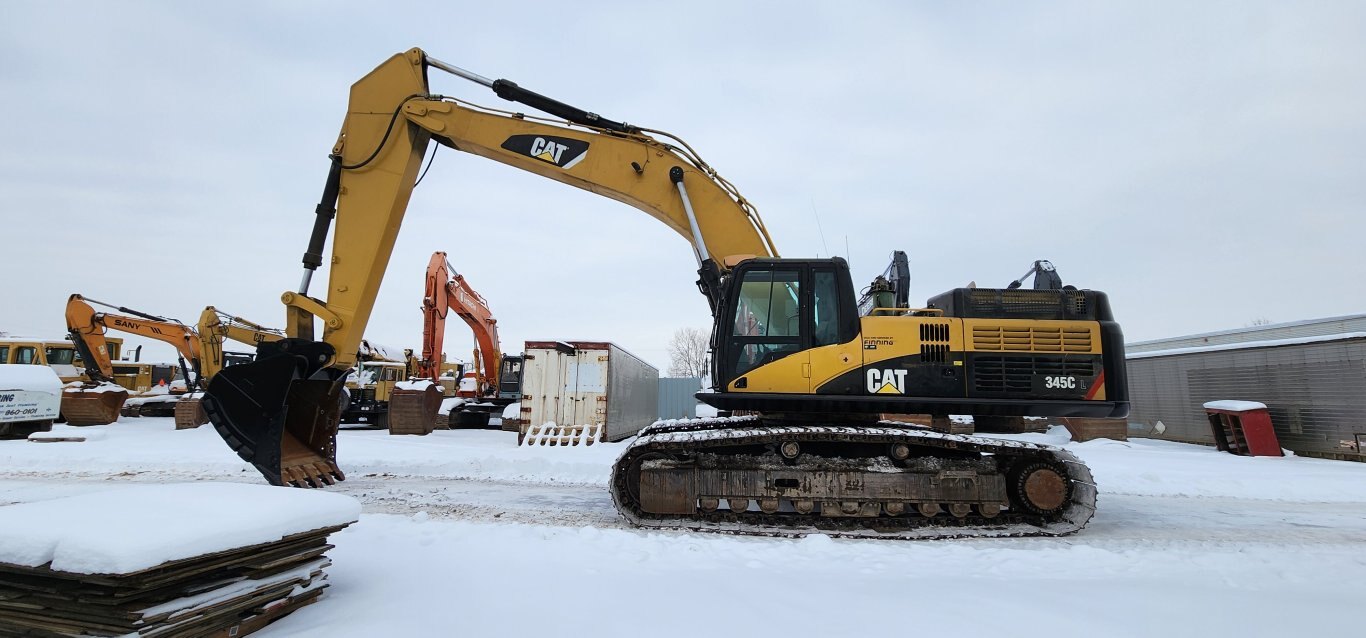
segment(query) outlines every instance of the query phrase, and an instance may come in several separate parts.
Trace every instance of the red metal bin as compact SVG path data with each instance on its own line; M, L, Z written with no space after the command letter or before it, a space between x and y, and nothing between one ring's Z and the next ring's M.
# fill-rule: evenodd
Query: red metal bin
M1224 400L1208 402L1203 405L1210 423L1214 440L1219 450L1245 456L1284 456L1272 426L1271 419L1266 405L1257 402Z

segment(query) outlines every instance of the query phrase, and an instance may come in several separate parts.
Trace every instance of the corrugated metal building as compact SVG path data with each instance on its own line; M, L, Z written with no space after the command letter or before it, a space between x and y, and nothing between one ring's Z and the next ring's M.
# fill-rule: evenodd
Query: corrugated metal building
M659 378L658 408L658 418L665 419L692 418L696 416L696 410L699 402L694 395L702 389L702 377L683 377L679 378Z
M1127 354L1182 348L1252 342L1257 341L1298 338L1358 332L1366 332L1366 314L1344 316L1265 325L1185 336L1125 344Z
M1215 400L1249 400L1267 404L1281 446L1298 454L1366 461L1366 327L1366 314L1256 327L1126 345L1132 411L1129 419L1132 435L1213 444L1202 403Z

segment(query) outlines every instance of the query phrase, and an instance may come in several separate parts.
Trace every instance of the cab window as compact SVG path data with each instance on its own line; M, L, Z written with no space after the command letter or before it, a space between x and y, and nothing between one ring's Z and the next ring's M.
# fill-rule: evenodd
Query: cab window
M813 273L813 321L812 344L816 347L841 343L840 332L839 290L834 269L815 269Z
M16 348L14 364L32 364L36 362L36 348L32 347L24 347L23 346Z
M45 354L48 365L68 365L73 363L75 359L75 350L71 348L52 347L50 346L45 348Z
M0 364L4 364L9 363L9 356L10 346L0 346Z
M799 270L756 270L745 272L741 283L732 324L731 345L732 361L728 362L734 376L742 375L754 368L801 350L801 298Z

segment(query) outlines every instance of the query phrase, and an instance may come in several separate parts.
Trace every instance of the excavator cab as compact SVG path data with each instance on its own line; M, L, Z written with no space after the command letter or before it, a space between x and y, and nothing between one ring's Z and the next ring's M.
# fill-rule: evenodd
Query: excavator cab
M766 382L765 391L804 394L810 391L810 349L849 342L857 338L859 330L856 308L847 261L841 258L825 259L749 259L738 264L730 275L716 314L713 372L718 391L754 391L757 380L749 377L751 370L783 360L799 369L797 374ZM784 387L784 383L794 383L800 386Z
M500 369L498 387L498 397L502 399L520 400L522 394L521 390L522 384L522 374L524 358L522 355L503 355L500 361Z

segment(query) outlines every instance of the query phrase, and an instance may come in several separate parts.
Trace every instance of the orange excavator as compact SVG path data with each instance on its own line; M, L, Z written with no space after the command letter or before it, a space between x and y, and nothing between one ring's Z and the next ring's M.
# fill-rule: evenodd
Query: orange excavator
M500 398L500 380L505 357L501 353L497 322L487 302L449 262L445 252L438 251L433 253L426 270L425 291L421 309L424 317L423 345L417 372L418 380L439 382L444 357L443 350L446 320L451 310L469 326L474 335L476 347L473 352L474 369L466 374L457 387L456 396L469 400L462 408L451 413L448 424L468 427L481 427L488 424L491 410L499 410L517 397ZM435 413L423 408L431 399L426 393L413 386L394 391L390 400L390 416L391 432L402 433L430 431L427 421L436 419ZM520 361L520 356L506 359Z
M426 270L426 291L423 302L424 325L422 357L418 377L435 380L439 378L446 317L451 309L472 329L476 343L474 354L474 372L476 384L471 396L485 396L496 390L501 356L497 324L487 301L471 287L467 280L450 265L446 253L437 251L433 254Z
M70 337L79 355L86 363L86 374L92 382L80 388L70 388L62 394L62 413L72 425L100 425L115 422L128 396L127 390L113 388L113 366L104 335L109 328L169 343L178 350L181 369L186 371L187 389L192 389L200 378L201 350L199 336L195 329L178 321L87 298L75 293L69 298L65 313ZM97 311L91 303L114 309L125 315Z

